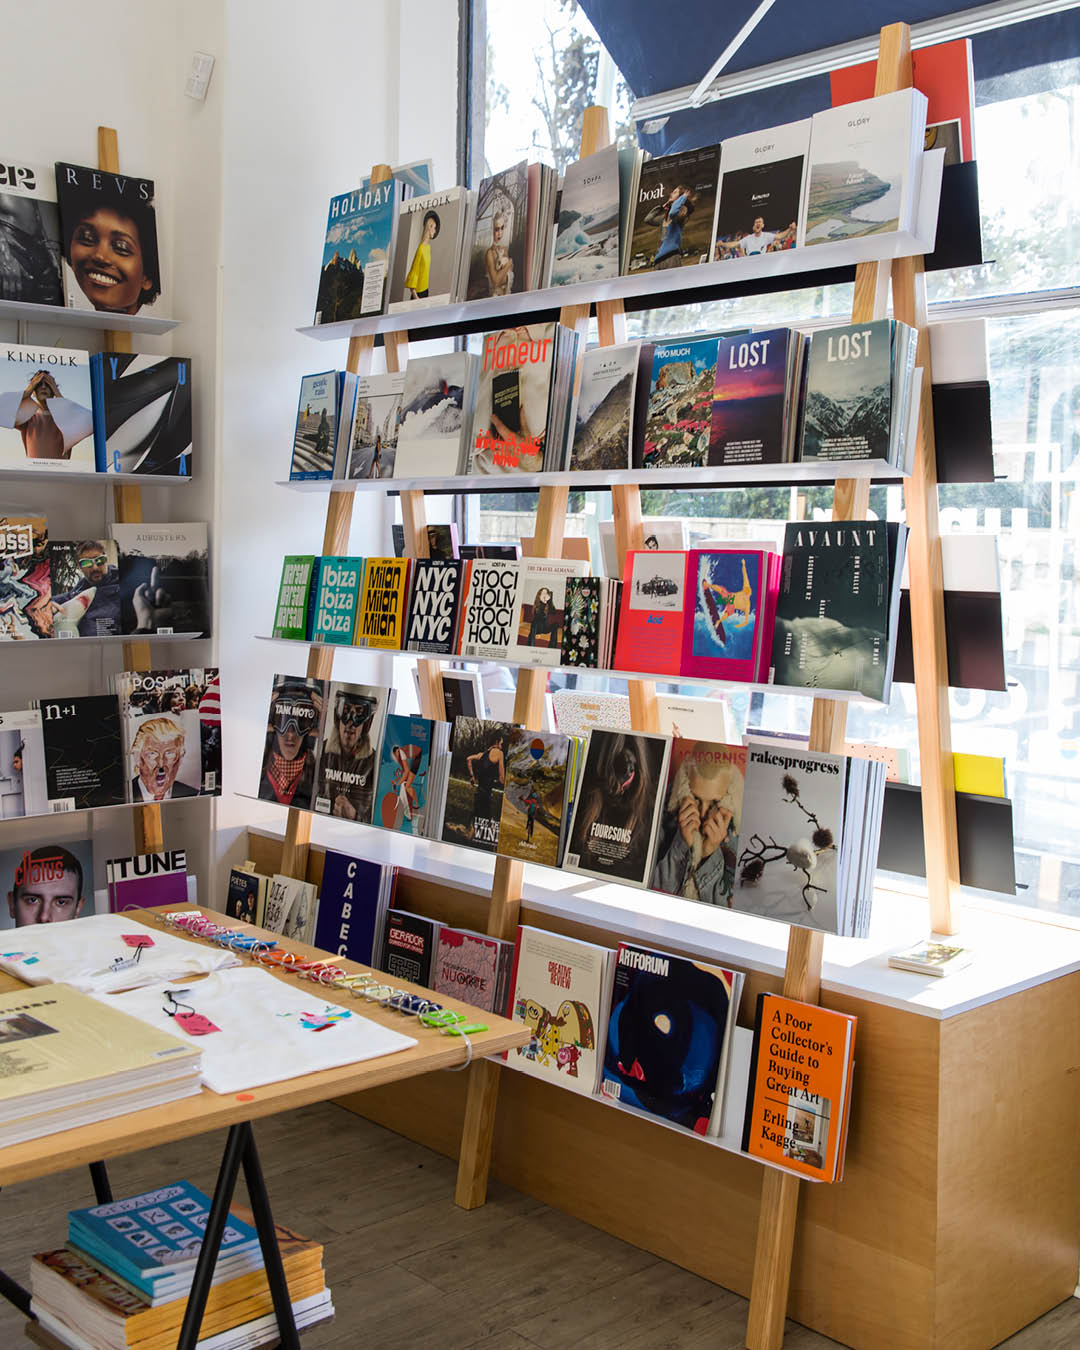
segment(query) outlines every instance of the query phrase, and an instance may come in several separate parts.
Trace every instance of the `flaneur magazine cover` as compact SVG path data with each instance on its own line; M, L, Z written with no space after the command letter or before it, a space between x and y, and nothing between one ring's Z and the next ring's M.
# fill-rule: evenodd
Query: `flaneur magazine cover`
M713 243L720 161L720 145L645 160L640 167L626 259L623 269L625 274L691 265L710 260Z
M262 766L257 794L260 798L304 810L312 810L316 768L327 692L327 682L321 679L277 674L273 680Z
M95 467L90 366L89 353L70 349L28 346L0 343L0 468L26 468L48 472L69 469L92 473Z
M607 948L524 925L517 932L508 1017L529 1027L533 1037L529 1044L508 1053L508 1062L519 1070L589 1096L597 1091L602 1060L599 1048L605 1033L614 952Z
M498 850L501 854L554 867L558 866L565 816L569 738L562 734L516 730L511 735L505 751L505 780L498 834Z
M656 826L663 799L662 787L670 742L664 737L643 733L621 733L595 727L591 731L577 794L564 864L567 869L603 879L641 887L647 886L652 873Z
M376 762L387 714L393 707L395 690L334 681L330 682L314 800L314 811L364 823L371 823L375 792Z
M104 352L90 358L95 397L94 412L96 466L99 472L188 477L192 474L192 396L191 359L187 357L165 357Z
M589 348L584 351L570 463L570 470L593 470L626 469L632 467L632 439L639 344L632 343L618 346Z
M811 122L807 119L778 127L728 138L723 143L714 258L720 261L789 249L796 246L806 160L809 148Z
M34 640L52 637L50 545L46 519L40 516L0 517L0 641Z
M469 449L467 474L534 473L542 471L549 429L548 419L551 408L551 387L556 371L556 326L554 322L506 329L485 335Z
M40 707L45 755L47 789L50 812L82 810L124 803L128 798L124 775L124 759L119 704L115 694L42 701Z
M505 295L527 289L528 282L525 272L525 249L528 194L528 162L522 161L512 167L483 179L478 190L477 203L466 298L470 300Z
M400 209L392 277L389 292L389 312L397 312L449 303L456 298L455 288L461 252L467 194L466 188L457 186L446 191L413 197L403 203Z
M352 428L347 442L346 463L336 466L336 477L352 480L390 478L394 476L405 376L404 372L357 377Z
M714 391L717 369L718 336L711 336L655 344L642 449L642 467L703 466L708 458Z
M95 914L93 853L91 840L65 839L61 842L48 841L30 848L24 846L0 851L0 929L22 928L42 923L56 923ZM72 942L78 942L77 930L71 930Z
M132 314L158 303L163 290L154 205L154 181L67 163L56 163L55 174L63 243L63 276L66 305L70 308ZM168 309L162 304L157 312Z
M207 532L205 521L186 524L114 524L109 528L119 550L121 606L121 630L124 634L147 633L168 633L209 636L211 629Z
M726 1059L741 990L742 977L727 969L622 942L617 950L601 1085L601 1094L702 1135L718 1135L721 1122Z
M433 740L433 724L428 718L390 713L386 718L380 753L374 818L372 823L419 837L428 834L429 775Z
M120 601L118 555L115 541L107 539L77 541L51 540L50 547L52 633L54 638L62 639L84 636L102 636L120 633Z
M675 738L672 743L655 859L650 885L652 889L715 906L730 907L734 888L747 752L744 746Z
M376 185L370 185L331 198L314 319L316 326L383 312L386 282L399 200L398 187L391 178Z
M466 845L492 853L497 851L504 790L506 783L506 757L517 729L513 724L462 717L455 719L451 742L451 762L442 833L443 841Z
M44 751L40 711L29 709L0 713L0 819L49 814L46 785Z
M14 158L0 166L0 296L6 299L35 304L64 305L61 269L62 244L53 168Z

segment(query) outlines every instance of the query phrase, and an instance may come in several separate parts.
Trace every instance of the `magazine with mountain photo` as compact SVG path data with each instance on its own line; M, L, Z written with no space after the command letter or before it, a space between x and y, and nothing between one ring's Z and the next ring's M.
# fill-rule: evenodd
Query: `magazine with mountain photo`
M147 633L177 633L209 637L211 630L207 528L205 522L170 524L113 524L109 530L118 547L121 609L121 630L124 634Z
M478 188L466 298L470 300L510 294L528 289L526 270L526 234L528 199L528 162L524 160L507 169L484 178Z
M18 157L11 157L0 168L0 294L6 299L28 303L59 306L64 304L61 264L62 244L53 167L30 162Z
M622 216L620 198L620 157L626 153L611 145L567 166L563 179L556 230L550 285L558 286L617 278L620 270L620 240Z
M632 221L627 221L630 234L623 269L625 274L697 264L710 259L714 235L721 150L720 144L681 152L643 161L637 179Z
M569 468L582 471L625 469L632 467L632 440L639 347L637 342L615 346L587 348L582 358L581 376Z
M106 351L90 357L93 386L96 464L98 472L184 478L192 475L192 363L190 357L156 356Z
M332 197L330 202L314 318L316 326L383 312L386 293L386 283L400 196L398 185L391 179Z
M668 738L639 732L621 733L596 727L591 730L578 788L563 866L570 870L601 879L641 887L647 886L652 872L657 821L663 803L662 790L670 743Z
M63 275L65 302L68 308L132 314L157 305L157 313L168 312L169 305L159 303L164 290L154 205L154 184L152 180L68 163L55 163L55 173L63 246Z
M809 147L811 124L809 119L728 138L723 141L714 258L720 261L789 249L796 247L806 163Z
M817 112L812 120L807 183L803 211L802 241L808 246L893 231L907 231L913 227L918 195L920 158L924 146L927 98L916 89L908 88Z
M4 580L0 592L0 641L49 639L53 634L53 616L51 596L51 551L46 517L34 516L0 516L0 576Z
M315 812L367 824L372 823L376 788L377 761L387 715L394 708L395 690L381 687L332 681L329 686L316 774L313 804Z
M389 372L385 374L358 376L351 428L344 439L339 439L339 453L334 472L336 477L350 480L391 478L394 474L405 378L404 372Z
M462 246L468 190L457 185L447 191L411 197L401 205L398 217L393 266L389 290L389 313L402 312L449 303L457 298L454 292Z
M708 462L719 335L655 344L654 348L640 467L703 466Z
M810 337L798 457L803 461L889 458L893 412L894 320L882 319L815 331Z
M517 729L511 735L504 753L505 777L498 835L499 854L553 867L558 866L565 820L568 762L570 743L566 735Z
M16 468L46 473L73 470L85 473L95 471L90 355L75 349L0 343L0 468Z

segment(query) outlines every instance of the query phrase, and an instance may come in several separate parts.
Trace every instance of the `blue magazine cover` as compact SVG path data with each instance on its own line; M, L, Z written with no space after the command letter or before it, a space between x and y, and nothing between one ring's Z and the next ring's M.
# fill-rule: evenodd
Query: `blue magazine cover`
M432 724L428 718L394 714L387 717L381 749L373 823L411 835L422 836L426 833L425 827L432 734Z
M343 373L332 370L302 376L294 435L294 442L289 476L291 481L332 480L343 382Z
M318 559L315 589L315 607L312 625L312 641L338 645L351 645L364 574L364 558L327 555Z
M369 185L331 198L314 319L316 326L383 312L392 243L400 196L399 186L391 179L373 186Z
M383 872L381 865L327 849L325 856L314 943L317 948L368 966L372 965L376 957L375 944L378 926L380 889Z

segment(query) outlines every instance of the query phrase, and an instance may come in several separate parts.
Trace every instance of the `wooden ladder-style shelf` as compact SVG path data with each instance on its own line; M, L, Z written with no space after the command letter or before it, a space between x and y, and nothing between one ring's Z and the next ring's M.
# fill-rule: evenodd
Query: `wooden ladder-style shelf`
M922 258L859 264L856 275L852 322L866 322L886 314L891 276L894 315L919 329L917 360L922 396L914 472L905 482L911 605L922 781L922 797L931 926L936 933L953 933L952 901L959 879L948 706L948 693L925 283ZM797 1176L764 1167L757 1241L746 1341L749 1350L777 1350L782 1345L800 1184ZM492 1151L500 1069L483 1059L470 1066L456 1193L457 1204L472 1209L485 1201ZM794 927L789 936L783 992L787 997L816 1004L820 990L823 934ZM518 925L524 864L497 855L486 923L488 935L511 940ZM895 24L881 30L875 95L911 86L910 34L907 25ZM569 489L565 484L540 487L533 553L539 557L561 557ZM636 484L611 486L617 558L622 572L627 552L643 547L640 489ZM818 698L812 706L810 749L843 753L846 703ZM547 670L519 670L513 720L528 728L541 726ZM406 554L417 559L429 556L423 491L406 489L400 494ZM290 808L281 871L302 878L306 876L311 814ZM353 493L330 492L323 553L347 552ZM659 730L654 680L628 679L632 729L645 732ZM864 519L868 506L870 480L849 478L834 483L834 519ZM422 715L445 719L440 661L420 656L417 660ZM611 142L608 109L594 105L585 111L580 156L584 158ZM599 346L625 341L625 314L622 300L596 302ZM350 339L347 370L369 373L376 338L366 335ZM384 334L387 371L399 371L408 357L406 332ZM591 306L579 303L560 310L560 321L586 338ZM308 676L330 678L334 649L327 645L309 652ZM380 164L371 171L372 184L390 177L390 168Z

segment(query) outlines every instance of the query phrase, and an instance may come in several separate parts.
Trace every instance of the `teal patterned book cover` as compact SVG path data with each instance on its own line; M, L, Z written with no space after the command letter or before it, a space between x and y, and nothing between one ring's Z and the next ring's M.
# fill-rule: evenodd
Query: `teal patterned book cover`
M364 561L363 557L323 556L319 561L315 609L312 627L312 640L327 644L352 645L358 604L364 573Z

